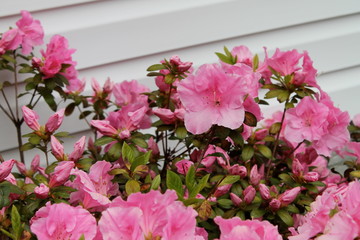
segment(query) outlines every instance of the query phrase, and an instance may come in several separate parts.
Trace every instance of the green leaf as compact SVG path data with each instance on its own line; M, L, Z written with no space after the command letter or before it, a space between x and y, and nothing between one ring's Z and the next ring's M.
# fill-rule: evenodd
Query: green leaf
M147 69L147 71L156 71L164 69L166 69L166 67L162 64L156 64L149 66Z
M34 189L38 186L35 184L25 184L22 188L24 191L29 192L34 192Z
M135 154L133 149L125 142L124 141L121 152L122 154L122 158L128 160L132 165L132 161L133 162L135 158Z
M111 146L107 153L110 158L115 161L116 160L120 158L122 151L122 146L120 142L117 142Z
M204 176L194 188L189 194L189 198L192 198L196 196L206 185L209 179L210 175L211 174L208 174Z
M140 184L135 180L131 179L127 181L125 185L125 189L127 194L129 195L133 193L139 192L140 190Z
M292 217L291 216L286 210L282 209L281 209L276 212L278 213L276 213L285 224L290 227L293 226L294 222Z
M251 219L252 218L259 218L263 216L266 212L264 209L256 208L254 209L250 212Z
M254 148L250 145L245 145L243 149L241 154L243 161L246 161L252 158L254 154Z
M280 175L279 173L279 178L282 179L283 182L290 185L294 182L291 176L286 173L281 173Z
M11 215L11 221L14 237L15 235L15 239L13 240L19 240L21 239L22 231L23 233L23 228L21 224L21 219L18 211L15 205L12 206Z
M53 135L56 137L59 138L68 137L69 136L69 132L68 132L62 131L64 132L59 132Z
M165 74L165 79L164 80L166 84L172 84L176 79L174 75L172 74L167 74L166 76Z
M230 135L229 135L232 140L233 140L236 145L238 145L243 146L244 142L244 140L242 136L239 132L235 131L232 130L230 133Z
M219 185L219 186L223 186L228 184L232 184L238 181L239 179L240 181L240 176L238 175L230 175L228 176L227 176L223 179Z
M151 72L146 75L146 76L150 77L157 76L166 76L164 74L157 72Z
M354 177L355 178L360 178L360 170L358 170L350 172L350 176Z
M52 110L55 111L57 110L57 107L54 96L50 93L52 92L48 93L47 92L45 93L41 93L41 94L43 97L45 101Z
M161 182L161 178L160 175L157 175L152 181L151 186L150 188L154 190L157 190Z
M279 96L279 94L280 94L285 90L281 89L275 89L268 91L265 95L265 99L269 99L274 98Z
M245 111L244 124L249 125L247 126L255 127L257 124L257 120L254 114L253 114L249 112Z
M292 213L294 213L299 214L300 212L298 208L296 206L292 205L288 205L286 208L286 210Z
M218 203L222 208L229 209L233 206L233 204L232 200L228 199L220 199L217 201Z
M168 189L172 189L176 191L177 194L179 199L182 199L184 194L182 186L182 182L180 176L179 176L175 173L169 170L167 170L166 180L166 184Z
M187 173L185 179L186 186L189 192L191 192L193 189L195 185L195 174L196 174L194 165L191 165L190 168L189 168Z
M254 73L258 68L259 64L259 58L257 54L255 54L255 56L253 58L253 69Z
M83 233L80 238L77 240L85 240L85 237Z
M139 156L135 158L131 165L131 166L130 170L133 171L135 170L135 168L141 165L146 165L148 162L150 158L152 151L150 151L146 152L146 153Z
M35 148L35 145L34 145L29 142L24 144L21 146L21 151L25 151Z
M104 136L100 138L95 141L94 144L96 146L101 146L109 143L115 141L115 139L111 137L105 136Z
M40 144L41 140L41 139L38 135L34 135L32 136L27 140L33 145L35 145Z
M10 55L4 54L0 57L2 58L9 62L14 63L16 63L16 60L12 57Z
M146 148L144 149L148 148L148 145L144 139L140 138L132 138L131 141L138 146L142 148Z
M180 139L182 139L186 138L186 137L188 133L185 127L178 127L175 132L176 136Z
M272 157L272 152L269 147L268 147L265 145L256 145L257 148L262 155L269 159L273 158Z
M269 130L269 133L274 135L278 133L280 131L281 127L281 122L277 122L273 124L272 124Z
M65 116L70 116L73 112L76 105L75 103L70 103L65 109Z
M233 63L231 59L232 58L230 58L227 56L221 53L216 52L215 54L217 55L222 62L227 63L233 65Z

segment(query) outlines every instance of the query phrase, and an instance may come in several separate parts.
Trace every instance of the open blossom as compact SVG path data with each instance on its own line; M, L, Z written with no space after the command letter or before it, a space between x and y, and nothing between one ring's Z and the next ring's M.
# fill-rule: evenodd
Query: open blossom
M278 240L282 240L282 238L278 231L277 227L273 225L267 221L251 220L241 220L240 218L236 217L229 219L224 219L221 217L217 216L214 220L217 225L219 225L221 233L220 240Z
M286 139L292 142L298 143L304 140L312 141L319 140L326 133L326 129L328 124L327 118L329 113L329 108L325 104L317 102L309 97L304 97L296 107L288 110L285 119L286 124L284 132Z
M3 33L1 40L0 38L0 55L4 54L7 50L14 50L19 47L20 44L22 39L21 40L21 36L19 33L18 29L11 29Z
M94 211L101 211L108 207L110 203L109 197L119 195L118 185L117 183L113 183L112 180L114 176L108 173L112 168L111 163L104 161L99 161L90 167L89 174L81 170L76 169L72 170L71 174L76 176L73 181L68 181L66 185L79 190L70 194L70 203L80 203L87 209Z
M21 11L22 18L16 22L16 24L19 30L20 35L22 39L21 43L22 49L22 53L24 54L28 54L32 51L32 47L35 46L43 44L44 32L39 20L34 20L31 15L28 11Z
M39 186L35 187L34 192L37 198L42 199L46 198L48 196L50 188L45 185L45 184L41 183Z
M215 124L233 129L240 127L243 123L245 114L245 110L243 104L245 94L240 76L227 74L223 71L219 65L215 64L207 64L201 66L195 75L191 75L180 82L177 89L180 97L180 99L186 110L185 117L185 125L189 132L196 134L200 134L205 132L210 129L213 124Z
M298 63L302 56L303 58L303 54L298 53L298 51L294 49L295 50L287 51L282 51L279 49L277 49L272 57L267 59L267 63L269 67L270 67L279 73L283 76L289 75L302 68L298 65Z
M97 230L96 219L87 211L80 206L74 207L64 203L53 204L51 205L49 201L45 206L39 209L31 220L31 230L36 236L40 240L58 239L65 240L78 240L83 234L86 240L91 240L95 237Z
M220 166L225 167L229 166L230 165L229 162L230 157L228 155L223 149L214 145L209 145L209 146L204 155L205 157L201 162L201 164L205 166L206 168L210 168L214 163L216 160ZM211 154L222 154L222 156L210 156L208 155L213 155Z
M104 240L120 239L135 240L155 239L160 238L166 240L180 240L189 239L187 240L204 239L200 236L196 236L196 211L190 207L186 207L180 202L174 201L178 198L174 190L168 190L163 194L153 190L146 194L138 193L131 194L125 202L120 197L116 198L108 209L103 212L99 224L99 228L102 234Z
M124 106L129 104L138 103L142 103L143 105L147 105L148 97L142 93L150 92L149 88L139 83L135 80L131 80L133 81L122 81L124 82L114 84L113 91L113 93L115 97L115 103L119 106Z

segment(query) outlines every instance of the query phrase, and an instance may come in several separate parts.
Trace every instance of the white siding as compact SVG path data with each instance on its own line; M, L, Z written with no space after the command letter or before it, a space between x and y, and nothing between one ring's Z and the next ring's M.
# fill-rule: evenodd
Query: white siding
M211 0L184 0L180 1L170 0L143 0L95 1L79 0L75 1L18 0L4 2L0 11L0 32L4 31L18 19L17 13L23 8L32 11L33 16L41 21L46 33L46 43L53 34L61 34L68 38L71 47L78 49L73 58L78 62L79 76L88 78L94 77L103 83L108 76L114 81L137 79L142 83L154 88L153 79L145 77L147 66L176 54L186 61L193 61L195 66L217 61L214 51L222 51L223 46L230 48L239 45L247 45L255 53L263 53L262 47L266 45L271 53L275 48L307 50L320 74L319 79L320 85L330 94L337 106L349 111L352 116L360 110L357 104L360 100L360 0L316 0L291 1L281 0L266 1L258 0L251 1ZM2 113L0 113L0 149L6 159L13 155L16 142L12 126ZM79 132L87 129L86 123L73 117L65 121L63 129L73 132ZM40 112L42 124L51 112L39 106L35 109ZM0 73L0 79L7 77ZM29 131L25 127L23 132ZM91 89L89 84L87 90Z

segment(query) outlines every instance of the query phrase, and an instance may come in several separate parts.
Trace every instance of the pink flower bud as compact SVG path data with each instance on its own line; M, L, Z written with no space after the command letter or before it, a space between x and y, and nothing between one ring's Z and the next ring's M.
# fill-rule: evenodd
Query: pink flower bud
M261 197L265 200L269 200L271 197L269 189L265 184L259 184L259 189Z
M356 114L352 120L355 126L360 127L360 114L357 114L357 116Z
M32 129L36 131L40 130L40 124L38 122L39 117L36 112L32 110L25 106L23 106L22 109L24 120L27 125Z
M275 193L277 196L278 192L278 191L275 185L272 185L270 188L270 192Z
M251 184L256 186L257 185L258 185L262 177L260 174L259 174L257 165L254 165L251 170L250 173L250 182Z
M249 204L254 200L256 193L256 191L254 187L250 185L248 187L244 189L243 193L244 197L244 201L248 204Z
M182 121L184 121L184 118L186 111L184 108L179 108L181 109L175 109L174 114L176 118Z
M105 120L93 120L89 123L94 127L102 134L106 136L116 136L118 134L117 129L110 125L109 121Z
M92 78L91 83L92 88L95 93L95 95L96 95L102 92L102 90L99 83L98 82L95 78Z
M42 63L41 59L37 58L38 57L33 57L32 60L32 66L35 68L41 68L39 67L43 64Z
M160 120L166 124L170 124L174 122L176 119L174 113L170 109L160 108L155 108L154 110L153 108L153 112L158 118L159 116Z
M84 152L85 146L86 137L84 136L74 144L74 148L73 152L69 155L68 159L71 161L76 161L81 158Z
M0 164L0 182L4 180L11 172L14 164L15 164L16 160L12 159L5 161L4 162Z
M49 186L48 188L45 184L41 183L40 186L35 187L34 191L37 198L42 199L48 198L47 197L49 193Z
M287 205L293 202L298 195L300 193L301 189L300 187L295 187L295 188L288 190L287 190L279 196L279 200L282 204L283 205Z
M27 177L25 179L25 184L34 184L33 180L31 178Z
M310 172L306 173L303 177L307 182L313 182L318 181L319 177L319 173L315 172Z
M51 137L51 146L52 150L51 151L53 155L54 155L56 159L60 161L64 160L64 149L62 145L57 139L56 137L52 136Z
M36 172L38 169L40 165L40 156L37 154L36 154L31 163L31 170L34 172Z
M53 133L54 132L59 128L62 123L64 117L64 113L65 109L61 109L50 117L47 122L45 126L45 131L49 133Z
M175 165L177 169L177 172L181 174L186 175L188 171L191 166L191 165L195 164L193 162L185 159L178 161Z
M103 88L103 92L109 94L111 93L113 88L113 84L111 80L110 79L109 77L104 84Z
M67 181L70 175L71 170L74 168L75 164L74 162L70 161L63 161L59 163L57 167L56 166L53 173L51 173L50 178L49 187L51 188L62 185Z
M281 202L277 199L272 199L269 204L270 208L274 211L278 210L281 206Z
M158 146L153 137L150 137L148 141L148 149L151 150L152 150L152 155L158 155L160 152Z
M230 189L232 185L233 184L227 184L222 186L221 186L217 188L214 194L215 197L218 197L223 195L227 193Z
M260 141L266 137L268 133L268 129L260 129L261 130L257 130L255 133L255 139L258 141Z
M235 206L239 206L243 201L240 197L233 193L230 193L230 198Z
M124 130L119 133L119 137L122 139L126 139L130 137L131 135L130 131L127 129Z
M180 73L183 73L190 69L192 65L192 62L182 62L178 56L172 56L170 59L170 64L171 64L177 67L177 68Z
M296 157L293 161L292 166L292 173L293 171L294 175L299 176L303 173L304 169L304 168L300 162Z
M27 175L27 172L25 164L21 162L17 161L16 160L15 164L21 174L26 175Z
M238 164L236 164L232 166L229 169L229 173L233 175L240 175L241 178L245 178L243 177L247 176L247 170L245 166L241 166Z

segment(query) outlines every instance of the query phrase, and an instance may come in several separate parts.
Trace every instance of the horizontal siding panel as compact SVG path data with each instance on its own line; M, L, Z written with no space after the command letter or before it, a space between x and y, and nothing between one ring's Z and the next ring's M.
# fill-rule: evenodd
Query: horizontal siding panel
M52 1L46 0L30 0L32 1L24 0L10 0L12 1L7 1L2 3L0 10L0 17L4 17L19 14L20 9L21 10L34 11L39 11L48 9L61 7L90 2L96 0L50 0Z

